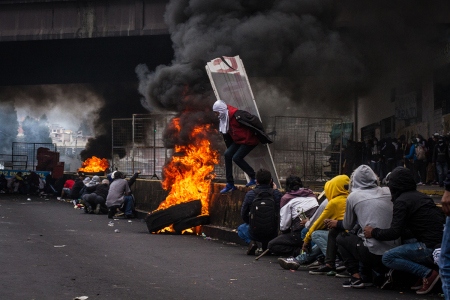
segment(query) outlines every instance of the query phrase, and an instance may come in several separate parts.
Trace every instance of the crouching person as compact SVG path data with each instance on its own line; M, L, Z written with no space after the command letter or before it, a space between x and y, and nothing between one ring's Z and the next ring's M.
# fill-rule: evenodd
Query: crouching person
M383 254L382 259L383 264L392 269L407 272L415 275L421 280L411 288L417 290L416 294L426 294L430 292L439 279L439 274L437 270L433 269L434 262L432 254L436 246L441 243L443 234L444 214L436 205L432 199L426 195L417 191L414 177L410 170L402 167L396 167L389 175L386 181L392 195L393 207L393 213L392 222L390 228L383 229L371 226L365 226L364 230L364 234L367 239L374 239L380 241L389 241L401 237L409 230L409 240L402 240L403 244L388 251Z
M280 206L280 231L283 232L268 243L268 248L272 254L281 255L295 256L299 255L303 243L302 230L307 220L313 216L319 205L316 197L312 190L303 187L300 177L291 175L286 180L286 192L281 199Z
M113 217L123 205L125 215L131 217L133 216L133 197L125 197L130 195L131 191L128 182L122 177L124 177L122 173L118 171L115 171L113 180L110 185L106 200L106 205L108 209L108 218L113 218Z
M100 214L105 213L109 210L106 205L106 199L108 194L109 188L109 179L103 179L101 183L96 185L94 191L91 193L83 195L83 199L85 204L85 213L91 213Z
M372 226L384 229L389 228L392 218L393 205L391 201L391 195L389 189L378 185L378 179L376 175L370 167L366 165L360 165L353 173L350 180L350 193L347 199L345 213L343 221L343 226L348 232L343 233L337 237L338 248L348 272L352 276L349 280L343 283L343 287L361 288L372 285L372 269L376 273L384 276L388 269L382 264L382 254L391 249L400 245L400 240L390 241L380 241L373 239L365 239L362 227L368 224ZM360 268L361 263L365 268Z
M268 242L278 235L279 223L279 214L280 200L282 195L273 182L271 174L268 170L260 169L256 174L256 187L246 193L243 204L241 208L241 216L245 223L240 225L237 230L239 237L245 241L249 246L247 251L247 255L254 255L257 249L260 248L259 252L266 250ZM260 242L260 247L257 246Z
M338 175L326 183L324 187L325 194L328 202L324 210L311 226L304 239L302 250L306 252L309 252L311 248L311 239L318 246L325 255L325 264L320 266L318 269L309 271L310 274L315 275L323 275L327 274L329 276L336 274L336 260L338 252L338 249L336 241L337 236L343 231L342 222L337 222L343 220L345 211L349 185L349 177L346 175Z

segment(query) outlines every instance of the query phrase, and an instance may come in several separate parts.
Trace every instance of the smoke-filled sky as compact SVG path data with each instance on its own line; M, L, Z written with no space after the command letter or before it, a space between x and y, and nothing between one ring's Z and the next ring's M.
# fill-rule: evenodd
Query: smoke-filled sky
M261 0L170 0L167 5L165 20L169 27L173 53L162 46L158 49L155 45L166 45L164 39L155 44L150 38L145 44L154 47L143 52L126 41L119 47L110 46L101 48L102 40L97 38L88 53L102 50L107 56L97 53L89 56L89 71L79 85L4 88L0 89L0 101L6 105L14 99L19 118L29 113L39 116L45 111L50 121L59 116L61 121L54 123L76 122L84 117L93 119L94 131L101 141L111 141L110 132L102 135L110 126L112 118L127 118L132 114L167 110L186 113L182 119L186 128L196 122L211 122L210 107L215 100L205 69L205 63L217 57L239 55L244 62L262 118L277 115L291 115L321 117L326 110L331 118L352 115L353 99L379 87L380 82L392 82L392 86L382 86L389 90L400 84L412 82L436 68L435 59L448 39L449 1L401 1ZM83 68L77 69L86 59L80 58L65 72L52 72L60 77L79 71L78 78L83 78ZM114 81L125 69L128 73L133 69L136 73L135 84L127 77L124 85ZM103 151L101 144L93 142L89 149L89 154L107 157L111 153ZM85 47L78 47L76 51L58 59L59 64L73 60ZM74 40L68 50L85 41ZM25 72L26 78L32 78L36 72ZM126 55L119 56L125 48ZM54 49L46 47L46 53ZM53 56L61 55L59 50ZM171 63L168 54L173 57Z
M239 55L243 61L262 117L276 115L323 116L323 111L328 111L330 117L351 116L354 99L378 87L382 79L389 78L393 85L382 87L390 90L398 85L414 81L436 68L435 59L448 35L445 24L440 24L441 20L450 21L443 11L449 11L448 1L421 2L417 1L368 1L292 0L267 1L251 0L209 0L171 0L166 8L165 20L169 26L175 54L172 64L160 66L153 71L140 64L136 69L140 82L139 92L144 96L143 105L150 110L168 109L178 111L204 110L215 101L205 70L206 62L218 57Z

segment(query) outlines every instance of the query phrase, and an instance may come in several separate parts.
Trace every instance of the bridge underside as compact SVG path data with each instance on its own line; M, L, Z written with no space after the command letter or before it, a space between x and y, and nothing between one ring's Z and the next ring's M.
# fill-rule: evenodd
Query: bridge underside
M76 39L4 42L0 43L0 85L6 86L13 85L59 84L74 83L93 83L127 81L137 81L134 69L139 63L146 63L150 70L161 64L169 64L173 56L173 52L170 35L160 35L115 37Z

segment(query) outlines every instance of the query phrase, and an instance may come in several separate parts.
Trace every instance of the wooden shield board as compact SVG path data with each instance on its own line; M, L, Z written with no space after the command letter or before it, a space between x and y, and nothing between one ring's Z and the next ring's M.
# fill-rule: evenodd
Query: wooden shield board
M221 99L226 103L257 116L261 119L253 93L241 59L237 56L232 57L221 57L214 59L207 63L206 68L210 81L217 99ZM275 167L270 149L268 145L260 144L244 158L256 171L261 168L269 170L276 184L280 189L280 182ZM246 174L247 182L249 179Z

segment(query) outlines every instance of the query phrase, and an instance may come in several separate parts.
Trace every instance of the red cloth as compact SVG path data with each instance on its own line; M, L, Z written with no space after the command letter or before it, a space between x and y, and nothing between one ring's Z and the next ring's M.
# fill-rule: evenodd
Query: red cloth
M238 109L230 105L227 105L228 109L229 119L229 126L228 133L231 137L234 143L239 144L243 144L251 146L259 145L259 141L255 133L249 128L239 123L234 116L235 113Z
M67 182L65 182L63 187L66 188L72 189L73 186L75 182L73 181L75 180L69 179L67 180L65 181Z

